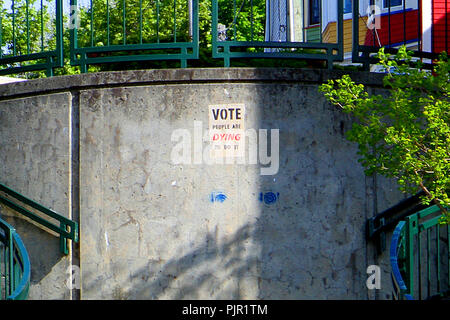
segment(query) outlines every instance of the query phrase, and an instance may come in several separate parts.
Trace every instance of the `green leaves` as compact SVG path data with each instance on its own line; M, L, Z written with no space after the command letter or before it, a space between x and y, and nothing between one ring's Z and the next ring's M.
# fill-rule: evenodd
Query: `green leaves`
M444 208L450 206L449 192L450 188L450 133L449 66L444 55L437 62L433 73L417 68L412 68L413 63L411 53L402 47L396 56L387 55L382 47L377 56L387 72L384 82L385 87L390 88L388 95L368 95L363 85L354 83L347 74L340 79L331 80L320 86L319 90L333 104L354 116L356 121L347 135L348 140L358 143L358 154L367 174L377 173L397 179L399 187L403 192L414 193L421 189L426 193L425 203L437 203L445 213L445 222L450 223L450 216Z

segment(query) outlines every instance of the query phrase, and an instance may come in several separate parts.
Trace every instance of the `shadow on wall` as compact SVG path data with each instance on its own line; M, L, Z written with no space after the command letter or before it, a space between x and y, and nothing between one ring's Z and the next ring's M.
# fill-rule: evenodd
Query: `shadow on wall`
M60 245L59 236L42 229L26 219L21 217L12 210L3 205L0 205L0 216L15 228L23 241L30 259L31 269L31 285L39 284L52 270L64 256L60 251Z
M1 174L11 179L7 183L26 177L23 184L38 181L48 188L30 183L41 201L49 203L60 199L69 186L68 127L72 124L61 121L49 121L61 113L61 119L68 122L67 110L59 105L79 104L80 138L80 254L82 299L367 299L367 251L364 231L365 221L374 213L370 208L376 191L371 179L366 179L356 156L357 147L344 139L344 133L352 124L351 118L329 104L318 92L316 84L287 81L280 75L281 81L226 82L202 84L181 83L86 89L74 100L67 94L54 94L31 103L22 99L28 113L15 115L17 100L8 103L3 122L12 126L1 133L10 151L4 153L12 169ZM265 159L259 152L257 164L220 165L174 164L169 156L174 146L170 138L174 130L186 127L193 138L192 122L201 121L206 129L209 124L209 105L245 104L245 129L267 130L266 142L258 139L258 149L265 143L270 144ZM56 299L68 297L66 269L71 262L59 253L59 239L17 218L10 218L22 236L31 258L34 298ZM40 145L42 139L35 133L38 128L54 147L54 156L36 153L27 157L28 165L17 166L16 143L23 143L34 137L33 144ZM273 175L261 175L260 168L269 166L265 160L277 156L279 160ZM22 137L13 138L13 125L25 116L28 121L20 120L29 131ZM69 200L50 206L64 212ZM52 106L51 113L42 113L36 106ZM32 175L25 170L28 166L40 174ZM271 140L275 133L279 129L279 140ZM40 122L29 126L36 118Z
M87 261L91 251L85 251L86 259L82 257L83 289L87 298L130 299L367 299L366 281L367 255L364 228L367 217L372 214L368 209L373 197L368 190L372 188L371 180L364 177L363 169L357 161L356 146L345 140L344 133L351 124L351 119L329 104L318 94L316 85L281 83L258 83L249 85L220 84L216 87L196 88L196 97L215 97L208 90L226 91L228 96L218 95L217 103L244 103L250 120L246 124L246 129L254 125L256 130L267 129L269 144L272 136L271 129L279 129L279 170L273 175L261 176L256 168L263 165L226 167L222 176L217 176L217 169L206 166L187 166L182 170L169 164L160 180L156 169L149 178L155 181L168 181L178 172L177 181L187 181L185 189L170 189L176 186L153 186L160 196L171 195L172 203L161 201L165 216L155 208L158 202L147 200L145 210L133 210L133 217L121 213L121 209L106 209L105 226L92 230L92 238L96 240L95 247L102 257L103 261ZM193 96L185 87L175 87L186 99L182 101L168 99L173 89L169 86L159 92L164 98L160 108L178 108L189 115L185 109L188 104L204 106L195 116L206 120L208 103L188 100ZM110 138L111 132L120 132L120 138L129 136L139 141L139 120L127 129L120 123L113 123L120 117L105 108L106 125L105 141ZM213 204L197 200L212 189L228 191L227 195ZM178 254L176 245L188 238L183 230L203 239L190 247L186 242ZM119 241L113 238L116 231L111 225L128 227L120 230L129 237ZM135 96L144 96L145 92L134 91L126 90L130 107ZM104 153L104 157L120 154L121 142ZM128 177L122 180L112 180L119 189L131 182ZM167 145L154 147L156 154L167 154ZM106 245L100 244L106 228L110 237ZM204 225L205 217L216 219L209 229ZM153 110L142 102L132 104L135 109L142 103L142 110ZM141 167L138 152L131 164ZM162 219L150 227L149 220ZM168 159L156 158L160 162L170 163ZM108 191L111 186L107 183L101 187ZM169 227L166 218L172 218L173 224ZM91 126L101 128L104 124L100 122ZM153 141L163 141L162 137L156 136ZM277 151L272 144L268 153ZM108 101L108 105L117 105L115 101ZM148 241L141 246L143 237ZM121 216L123 220L113 221Z
M252 259L245 255L245 244L251 237L251 228L248 224L238 230L228 239L219 242L216 234L212 232L207 234L203 245L185 255L165 261L149 261L149 264L139 269L131 271L128 279L130 283L124 283L111 289L112 295L110 299L204 299L205 294L216 299L245 299L246 293L241 291L238 284L243 277L248 274L248 271L256 266L258 260ZM93 276L96 280L84 284L83 289L89 291L104 287L108 280L103 278L99 272L94 275L86 273L86 279ZM221 276L225 274L226 282L222 281L216 273L220 268ZM226 283L228 281L232 282L228 289Z

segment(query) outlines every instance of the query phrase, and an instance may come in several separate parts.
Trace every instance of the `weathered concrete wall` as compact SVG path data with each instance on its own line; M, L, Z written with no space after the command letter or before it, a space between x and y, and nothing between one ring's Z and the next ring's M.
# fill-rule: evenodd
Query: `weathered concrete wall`
M44 205L69 217L71 212L70 195L71 131L71 94L67 92L44 95L39 95L2 101L0 109L0 177L2 183L32 199L36 199ZM65 271L72 263L71 256L63 257L59 252L59 243L53 235L31 224L28 219L23 216L19 216L5 206L1 206L0 211L1 216L15 227L21 236L28 251L32 267L32 284L30 288L30 296L36 299L55 299L70 298L70 291L63 285L67 277Z
M386 253L378 258L365 239L365 221L374 214L396 203L401 197L392 182L365 176L356 158L356 146L346 141L343 134L351 126L352 120L327 103L317 90L319 84L329 77L339 77L342 73L323 70L267 69L188 69L118 72L53 78L0 86L0 113L1 181L16 190L79 221L80 225L80 245L73 247L69 257L59 257L57 238L24 223L19 230L32 254L32 298L140 299L346 299L389 298L391 287ZM177 143L170 138L177 129L189 131L193 150L199 123L205 133L209 123L208 105L240 103L245 105L245 129L279 129L279 168L275 175L261 175L262 163L220 164L193 163L176 165L173 160L173 151ZM368 291L366 287L366 267L377 263L383 270L381 291ZM65 285L67 264L81 265L81 291L71 291ZM354 79L375 88L381 85L380 75L356 73ZM219 201L213 201L218 193L224 195ZM16 130L19 123L24 130Z

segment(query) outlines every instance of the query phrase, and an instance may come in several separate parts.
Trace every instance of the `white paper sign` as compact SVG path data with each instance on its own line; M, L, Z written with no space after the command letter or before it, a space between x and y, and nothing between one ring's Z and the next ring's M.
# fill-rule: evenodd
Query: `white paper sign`
M241 157L245 156L245 135L244 137L245 130L244 126L245 112L245 104L227 104L225 105L209 105L209 131L211 150L211 158Z

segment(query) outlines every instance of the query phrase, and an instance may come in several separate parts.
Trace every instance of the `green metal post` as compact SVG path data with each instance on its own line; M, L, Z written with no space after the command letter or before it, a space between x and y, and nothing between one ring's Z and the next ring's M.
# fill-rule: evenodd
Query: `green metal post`
M417 232L417 228L418 220L416 215L406 217L406 235L405 239L406 261L405 260L406 274L407 278L405 279L407 290L408 288L407 294L413 295L414 291L414 256L415 258L414 251L414 236Z
M441 289L440 270L440 229L440 225L437 225L436 230L436 260L437 278L437 290L439 293Z
M359 0L354 0L356 1L352 1L353 10L352 17L352 34L353 32L352 41L352 61L355 63L359 54Z
M3 43L2 35L3 33L3 28L2 15L0 15L0 58L4 57L3 56L3 49L2 51ZM1 294L1 286L0 288L0 296ZM1 295L0 297L1 299Z
M123 9L122 11L123 15L122 20L123 18L123 45L127 44L126 43L126 0L123 0Z
M13 292L14 288L13 286L14 282L13 263L14 244L13 241L13 230L8 230L8 263L9 283L9 290L8 295L9 295Z
M5 243L4 254L4 291L5 299L8 294L8 282L7 284L8 279L7 274L8 262L7 247L8 249L7 243Z
M26 0L26 26L27 44L27 54L30 54L30 35L29 28L30 30L29 21L29 0Z
M431 284L431 263L430 258L431 248L430 244L431 238L431 229L427 229L426 231L427 241L427 282L427 295L430 296Z
M0 227L3 232L1 239L0 246L0 299L25 300L28 295L30 280L30 263L28 254L22 241L13 227L1 219L0 220Z
M157 33L156 31L157 37L157 43L161 42L160 41L159 33L160 29L160 0L156 0L156 11L157 27Z
M322 27L322 1L319 1L319 12L320 16L319 21L319 42L321 43L323 42ZM339 10L340 0L338 0L338 20L339 18Z
M173 16L174 32L173 30L174 35L173 42L177 42L177 32L176 17L176 13L177 9L176 11L177 2L178 1L174 0L174 5Z
M16 46L15 29L15 0L12 0L12 18L13 36L13 54L15 57L16 53Z
M61 0L56 0L56 55L56 64L54 60L53 62L52 60L52 66L55 67L63 67L64 63L63 58L64 58L63 51L63 1Z
M212 47L215 48L217 47L217 38L218 34L217 34L218 14L218 5L217 0L213 0L212 3L212 9L211 7L212 15L212 40L211 38L212 43ZM213 57L216 52L214 50L213 52Z
M2 279L3 275L2 268L2 260L4 244L1 241L0 244L0 300L3 300Z
M199 54L199 2L198 0L194 0L195 4L194 6L193 4L193 40L192 38L194 51L193 52L193 57L198 60Z
M254 39L254 19L253 4L253 0L250 0L250 8L251 12L250 10L251 27L251 36L250 38L252 42Z
M68 254L67 239L65 236L61 235L60 236L60 251L67 255ZM60 223L60 228L67 231L67 225L63 222Z
M111 45L110 44L110 22L109 9L110 11L109 6L109 0L107 0L106 7L107 5L106 11L107 9L107 46Z
M69 23L71 23L71 27L69 31L70 33L70 57L71 61L75 61L76 57L75 51L77 47L77 20L73 20ZM79 17L78 18L77 0L70 0L71 13L71 18L74 19L78 19Z
M141 44L143 43L142 26L143 21L142 14L142 0L139 0L139 43Z
M53 61L52 57L48 57L47 61L46 76L49 77L53 76L53 66L52 68Z
M338 18L337 37L337 41L339 49L339 53L343 56L344 50L344 44L343 27L344 21L343 17L344 7L344 0L339 0L338 3ZM328 63L328 69L332 69L333 67L333 63L332 61ZM331 51L328 56L332 57L333 53ZM322 25L322 17L321 15L321 19L320 20ZM358 0L354 1L352 2L358 2ZM322 34L322 32L319 33Z
M450 286L450 227L448 224L447 226L447 264L448 268L447 269L448 274L447 281L448 279L447 284L449 288Z
M90 44L92 48L94 45L94 34L93 27L94 29L93 22L93 15L94 11L93 0L90 0Z
M43 4L43 0L41 0L40 3L40 7L41 7L40 11L41 33L41 52L45 51L44 50L44 28L43 13L44 9Z
M237 31L236 29L237 25L237 7L236 0L233 0L233 30L234 40L237 41Z

